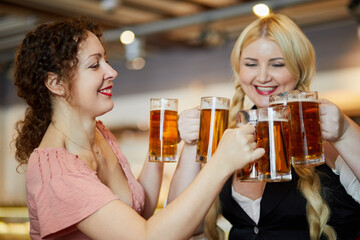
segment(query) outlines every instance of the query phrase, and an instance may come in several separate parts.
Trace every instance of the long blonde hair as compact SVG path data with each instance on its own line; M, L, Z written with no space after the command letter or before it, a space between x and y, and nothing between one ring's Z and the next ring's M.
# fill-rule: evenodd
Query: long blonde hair
M241 87L239 75L240 63L240 57L244 48L253 42L261 38L276 42L280 48L284 58L285 65L297 82L295 89L305 91L309 90L309 86L315 73L315 55L313 47L311 43L297 25L285 15L277 14L272 14L264 18L260 18L254 21L244 29L238 38L232 51L231 60L234 76L235 92L230 110L229 127L235 127L235 116L244 106L245 93ZM325 235L330 239L336 239L335 231L327 224L330 214L330 210L321 195L321 186L320 179L314 168L296 168L295 171L299 175L298 188L307 200L307 218L309 226L311 239L319 239L321 235ZM212 224L208 216L205 221L205 233L209 239L219 239L217 232L211 229L216 229ZM220 213L220 210L210 210L211 215L217 219L218 216L213 214L215 212Z

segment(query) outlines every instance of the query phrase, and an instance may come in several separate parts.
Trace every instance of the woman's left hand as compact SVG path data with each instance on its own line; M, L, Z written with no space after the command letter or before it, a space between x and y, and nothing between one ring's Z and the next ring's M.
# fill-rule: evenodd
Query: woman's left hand
M320 103L319 108L320 114L321 130L323 139L330 142L335 142L339 140L343 134L344 122L344 116L343 114L337 106L333 103L325 99L320 99L319 102Z

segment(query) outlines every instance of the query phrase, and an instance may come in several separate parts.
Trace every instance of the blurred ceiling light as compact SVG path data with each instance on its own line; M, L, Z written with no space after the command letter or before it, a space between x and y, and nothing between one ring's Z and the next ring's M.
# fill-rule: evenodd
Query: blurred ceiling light
M135 70L140 70L144 68L146 63L145 59L142 57L138 57L130 61L127 61L126 65L128 69Z
M120 39L121 43L126 44L124 45L129 44L130 44L134 42L135 40L135 36L134 32L130 31L131 30L127 30L123 32L120 35Z
M100 3L101 8L106 11L111 12L113 12L117 7L120 3L120 0L102 0Z
M198 45L199 44L201 44L201 45L213 47L222 46L225 42L224 36L222 36L220 32L213 31L211 30L205 29L200 36Z
M265 17L269 15L270 11L269 7L265 4L256 4L253 8L253 10L254 14L258 16L259 17Z
M133 42L130 44L126 44L125 47L125 53L126 65L128 69L134 70L138 70L142 69L145 65L145 63L146 63L144 58L145 54L144 45L144 41L143 39L135 38Z

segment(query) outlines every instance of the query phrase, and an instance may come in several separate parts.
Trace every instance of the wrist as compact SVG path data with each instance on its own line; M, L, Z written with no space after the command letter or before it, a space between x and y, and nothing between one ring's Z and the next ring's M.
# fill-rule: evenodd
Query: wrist
M184 139L184 145L189 146L195 146L196 147L198 142L197 138L196 140L186 141Z
M191 169L199 169L200 171L200 165L197 161L196 163L196 157L197 145L194 145L184 144L181 152L179 161L178 163L178 167L187 166L191 166Z
M346 139L346 135L348 135L348 132L351 131L351 130L349 122L350 121L346 115L345 115L343 119L341 120L343 121L342 128L340 132L340 134L338 140L335 142L341 142L345 137Z
M193 145L185 143L184 144L182 150L182 154L188 154L186 155L190 154L195 158L196 158L195 154L196 156L197 145Z
M194 149L195 148L196 150L197 146L197 140L195 141L188 143L190 142L185 142L184 140L184 149L185 147L189 149Z
M220 155L215 152L208 163L205 164L209 164L214 165L216 170L216 174L227 179L232 175L234 171L231 167L226 161L228 160L226 159L225 159Z

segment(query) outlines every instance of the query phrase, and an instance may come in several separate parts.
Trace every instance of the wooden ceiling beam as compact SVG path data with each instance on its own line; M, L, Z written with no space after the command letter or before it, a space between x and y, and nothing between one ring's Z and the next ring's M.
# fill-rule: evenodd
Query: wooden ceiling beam
M52 13L52 14L45 12L47 11L43 11L27 8L22 6L12 5L5 3L0 3L0 15L3 11L5 13L4 16L21 17L34 17L36 18L38 23L42 23L45 22L50 21L55 18L63 16L63 15Z
M239 1L237 0L186 0L189 2L195 3L201 5L211 8L215 8L226 7L233 5L239 4Z
M300 27L312 24L318 24L335 20L351 18L351 16L347 8L348 1L344 0L326 0L324 1L312 2L291 6L277 10L276 13L281 13L287 15L297 23ZM230 39L234 39L237 38L241 31L250 23L256 19L256 17L253 13L240 16L216 21L212 23L195 25L190 27L185 27L168 31L164 36L171 41L186 42L194 42L205 30L219 32L225 35Z
M99 3L97 2L82 0L53 0L49 1L37 0L1 0L10 4L16 5L30 9L56 14L56 15L69 16L85 15L89 17L106 26L115 26L117 27L144 23L158 20L163 19L162 15L149 12L129 7L120 6L115 9L110 13L106 11L101 8Z
M347 6L349 1L345 0L321 0L323 1L318 1L310 3L297 6L294 6L287 8L279 10L278 12L286 15L292 18L297 24L301 26L306 25L317 23L321 23L327 21L331 21L348 18L351 18L351 16Z
M204 10L205 9L197 4L195 4L187 2L178 1L158 0L151 0L153 1L145 0L124 0L122 1L124 5L131 6L154 12L155 12L168 16L175 17L188 15L198 13Z
M0 15L4 15L5 16L10 14L23 16L27 16L31 14L29 10L27 9L9 4L1 2L0 5Z
M122 0L123 5L117 7L110 13L103 10L100 6L100 0L25 0L1 0L0 7L0 14L4 15L13 14L23 16L35 16L41 22L50 20L60 16L86 15L98 22L106 29L113 28L117 29L127 27L131 25L145 25L152 22L159 21L155 24L162 23L166 18L178 20L182 16L192 18L191 14L197 15L197 11L204 14L207 6L215 6L214 2L221 5L232 4L231 0L183 0L179 1L169 0ZM200 43L207 31L212 31L217 32L229 39L235 39L246 26L256 18L251 12L240 15L206 22L197 22L190 26L180 26L161 31L150 32L148 38L151 38L152 44L159 43L159 47L164 42L175 45L178 44L186 44L190 45ZM292 18L299 26L303 26L347 18L352 18L347 8L348 0L317 0L275 9L275 13L282 13ZM113 41L118 45L112 46L109 41L109 45L114 48L114 52L119 48L118 41ZM240 3L239 2L230 9L234 9Z

